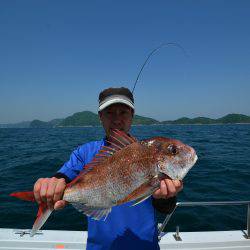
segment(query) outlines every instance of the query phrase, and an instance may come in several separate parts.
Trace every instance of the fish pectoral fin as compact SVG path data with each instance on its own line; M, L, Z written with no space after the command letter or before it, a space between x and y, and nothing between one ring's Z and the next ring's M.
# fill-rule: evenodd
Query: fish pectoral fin
M130 206L135 206L142 202L151 196L151 194L147 195L146 195L139 198L133 201L134 203Z
M160 182L158 176L154 176L144 183L142 184L129 194L124 198L118 201L117 200L117 205L118 205L131 201L135 203L131 206L134 206L138 204L146 199L151 196L153 192L159 188Z
M92 218L96 220L100 220L101 219L106 220L106 219L108 215L111 211L111 207L105 208L107 207L92 207L85 205L87 204L77 203L71 203L78 211L82 212L86 215L91 217Z
M151 180L141 186L139 189L144 190L144 193L132 201L134 202L132 206L135 206L142 202L151 196L159 187L160 181L158 176L154 176Z
M134 200L133 199L133 204L130 206L135 206L144 201L152 195L152 193L158 188L154 188L154 189L149 190L149 192L148 192Z

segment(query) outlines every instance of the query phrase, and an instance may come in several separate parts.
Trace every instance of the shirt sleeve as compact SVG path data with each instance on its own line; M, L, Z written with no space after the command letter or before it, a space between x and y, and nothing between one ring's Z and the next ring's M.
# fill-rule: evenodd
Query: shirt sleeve
M170 214L174 209L176 205L177 199L177 197L175 196L173 197L172 197L168 199L156 199L152 197L152 203L155 209L159 212L165 214Z
M56 175L53 175L56 177L60 175L63 176L61 175L67 176L68 180L67 182L73 180L83 169L85 165L84 148L84 146L81 146L74 150L70 156L70 158L58 171Z

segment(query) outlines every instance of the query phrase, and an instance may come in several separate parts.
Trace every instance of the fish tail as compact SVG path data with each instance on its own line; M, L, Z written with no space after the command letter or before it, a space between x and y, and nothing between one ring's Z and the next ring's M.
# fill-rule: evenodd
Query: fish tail
M52 213L53 209L48 208L46 203L41 203L38 210L37 217L35 221L31 231L30 236L34 236L36 233L43 225L46 221L50 215ZM19 192L11 193L10 196L18 198L22 200L31 201L31 202L35 202L35 199L33 191L26 191L24 192Z
M10 196L18 198L22 200L31 201L31 202L35 202L35 199L33 191L25 191L23 192L15 192L10 194Z
M50 215L53 211L53 209L48 208L46 203L41 203L38 210L37 217L33 225L30 235L31 236L35 235L38 230L42 227L49 217Z

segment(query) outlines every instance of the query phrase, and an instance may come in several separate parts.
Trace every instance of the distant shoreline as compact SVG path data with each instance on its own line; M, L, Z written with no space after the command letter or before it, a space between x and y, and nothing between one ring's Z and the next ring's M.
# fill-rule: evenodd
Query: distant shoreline
M206 124L164 124L158 123L160 124L136 124L131 126L133 127L150 126L211 126L222 125L226 126L231 125L250 125L250 123L224 123ZM70 128L88 128L103 127L100 125L88 125L86 126L65 126L47 127L26 127L0 127L0 129L45 129Z
M82 127L97 127L101 126L98 114L88 111L84 111L78 112L72 115L62 119L54 119L50 121L46 122L45 121L37 120L22 122L14 124L0 124L0 128L43 128L64 127L62 128L69 127L75 127L73 128ZM229 114L218 119L214 119L206 117L199 117L193 118L183 117L175 120L171 120L159 121L153 118L136 115L134 115L133 120L132 126L157 125L214 125L237 124L250 124L250 116L245 115L241 114Z

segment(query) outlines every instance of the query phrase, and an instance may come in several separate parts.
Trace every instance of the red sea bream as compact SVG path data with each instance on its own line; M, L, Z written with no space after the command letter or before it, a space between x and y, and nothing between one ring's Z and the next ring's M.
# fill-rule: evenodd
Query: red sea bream
M163 137L154 137L146 140L138 141L134 138L118 130L114 130L111 137L109 146L103 146L99 152L94 158L91 163L87 164L84 169L77 178L67 185L62 199L70 203L77 209L87 215L98 220L106 218L110 212L113 206L119 205L131 201L135 205L141 202L150 196L160 185L160 180L167 176L172 179L177 180L182 180L193 165L195 164L197 157L195 150L191 147L177 140ZM33 226L31 235L34 235L42 226L52 212L45 203L40 205L37 218ZM17 192L10 195L24 200L35 201L33 192Z

